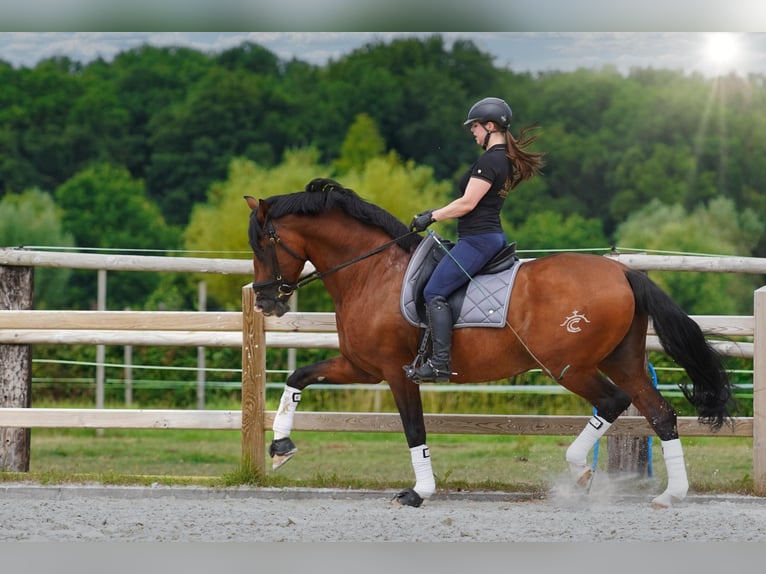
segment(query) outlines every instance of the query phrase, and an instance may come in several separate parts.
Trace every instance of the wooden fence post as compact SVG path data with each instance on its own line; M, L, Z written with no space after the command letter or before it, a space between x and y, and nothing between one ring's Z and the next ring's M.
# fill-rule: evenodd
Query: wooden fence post
M647 437L627 436L607 436L608 457L607 472L612 473L630 473L640 477L646 477L648 473L648 446ZM625 416L642 416L637 408L631 404L623 414Z
M260 477L265 476L264 422L265 416L266 342L263 315L254 310L254 295L251 285L245 285L242 290L243 335L242 350L242 456L241 464L243 468L250 468Z
M754 296L754 334L753 365L753 461L754 493L759 496L766 496L766 285L755 291Z
M29 408L31 404L31 384L32 346L25 345L0 344L0 408L13 407ZM0 266L0 310L28 310L32 309L34 281L34 267ZM0 471L29 472L31 429L0 427Z

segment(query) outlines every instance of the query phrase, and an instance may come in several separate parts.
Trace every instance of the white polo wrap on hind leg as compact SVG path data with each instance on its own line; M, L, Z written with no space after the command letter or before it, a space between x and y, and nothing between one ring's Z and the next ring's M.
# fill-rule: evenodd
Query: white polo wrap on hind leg
M432 469L429 448L424 444L410 449L413 469L415 474L416 482L414 489L422 498L427 499L435 492L435 481Z
M652 501L655 506L662 507L670 507L673 502L678 502L682 500L686 497L689 486L683 451L680 439L674 439L667 441L662 441L662 445L663 457L666 465L668 481L666 490Z
M593 415L583 430L567 449L566 455L566 459L569 464L570 471L575 479L579 479L584 473L588 471L587 460L588 454L595 444L607 431L612 424L597 415Z
M285 386L277 412L276 412L272 428L274 432L274 440L290 436L293 424L294 415L301 398L301 391L291 387Z

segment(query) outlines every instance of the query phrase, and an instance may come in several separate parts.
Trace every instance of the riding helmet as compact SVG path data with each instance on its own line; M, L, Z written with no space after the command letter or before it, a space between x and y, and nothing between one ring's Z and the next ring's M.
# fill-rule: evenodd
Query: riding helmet
M487 97L475 103L468 112L468 117L463 125L468 125L475 121L483 123L490 121L494 122L499 128L505 130L509 127L512 117L512 111L510 107L504 100L494 97Z

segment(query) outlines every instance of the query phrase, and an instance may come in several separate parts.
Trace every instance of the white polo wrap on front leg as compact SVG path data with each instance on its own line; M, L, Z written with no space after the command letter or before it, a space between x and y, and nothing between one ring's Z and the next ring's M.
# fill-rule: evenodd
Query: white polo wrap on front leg
M424 444L410 449L413 469L415 474L416 482L414 489L422 498L427 499L435 492L435 481L432 469L429 448Z
M288 386L285 386L277 412L276 412L272 428L274 432L274 440L290 436L293 425L294 415L301 398L301 390L296 389Z
M595 444L607 431L612 424L597 415L593 415L583 430L567 449L566 455L566 459L569 464L570 470L575 479L579 479L588 470L587 463L587 458L588 454Z

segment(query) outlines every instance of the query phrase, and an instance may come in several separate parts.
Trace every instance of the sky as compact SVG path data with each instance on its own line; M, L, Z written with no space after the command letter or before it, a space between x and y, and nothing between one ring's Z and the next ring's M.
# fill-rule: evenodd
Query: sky
M110 61L117 53L145 44L157 46L186 46L207 52L216 53L247 41L260 44L285 60L294 58L314 64L323 64L332 59L336 59L370 42L388 42L397 37L415 36L424 37L437 33L449 44L458 39L471 39L478 48L494 57L496 66L507 67L517 72L571 71L581 67L594 68L613 66L624 73L637 66L696 72L711 76L733 72L743 76L752 73L766 75L766 33L755 32L420 32L83 32L24 32L0 31L0 59L17 67L32 67L42 59L54 56L66 56L85 64L100 57Z

